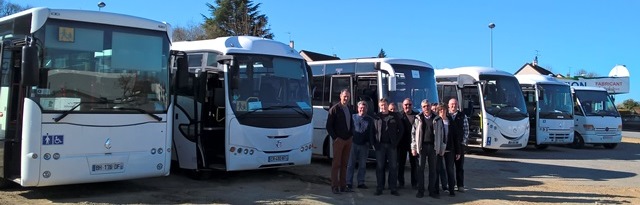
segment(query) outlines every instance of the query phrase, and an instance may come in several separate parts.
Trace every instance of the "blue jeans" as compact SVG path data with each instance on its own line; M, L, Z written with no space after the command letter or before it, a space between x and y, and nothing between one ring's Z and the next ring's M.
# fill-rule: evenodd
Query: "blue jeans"
M363 185L365 180L366 166L366 162L368 155L369 149L369 145L367 144L362 145L352 144L350 156L347 165L347 185L353 185L354 172L356 168L356 162L358 166L357 169L358 170L357 175L357 181L358 185Z

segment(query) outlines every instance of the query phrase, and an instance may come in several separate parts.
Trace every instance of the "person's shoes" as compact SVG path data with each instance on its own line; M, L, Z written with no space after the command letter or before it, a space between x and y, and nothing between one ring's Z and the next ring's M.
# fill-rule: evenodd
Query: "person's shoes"
M428 195L433 198L438 199L440 198L439 195L440 194L432 193Z
M361 184L357 186L357 188L362 189L368 189L368 188L365 184Z
M332 188L332 192L335 194L340 194L340 190L337 188Z
M399 196L399 195L398 191L391 191L391 195L398 196Z
M352 189L353 187L350 183L349 185L348 183L347 188Z
M412 189L415 190L419 189L418 188L417 185L412 185Z
M352 188L346 187L348 188L344 189L343 193L344 192L354 192Z
M447 187L443 187L442 189L443 191L447 191L449 189Z
M424 196L424 192L418 192L416 195L417 198L423 198Z
M341 192L345 192L346 188L347 187L340 187L339 190Z
M373 193L375 194L373 195L378 196L382 194L382 191L380 190L378 190Z
M455 197L455 192L450 192L449 195L451 197Z
M465 188L463 187L459 187L458 186L457 191L463 193L465 192Z

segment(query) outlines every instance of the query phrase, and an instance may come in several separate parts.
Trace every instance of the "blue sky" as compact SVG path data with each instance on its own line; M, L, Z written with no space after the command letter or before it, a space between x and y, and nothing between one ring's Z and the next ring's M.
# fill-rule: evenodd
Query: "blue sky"
M477 1L345 1L333 0L311 1L253 1L261 4L260 11L268 16L271 28L276 40L286 43L294 39L296 49L337 55L343 59L377 55L382 47L389 57L417 59L430 63L436 68L448 68L473 65L489 66L491 31L487 25L492 22L497 25L493 30L493 67L513 73L525 63L531 62L538 52L539 65L557 73L574 75L581 68L605 77L616 64L626 65L631 75L631 93L616 96L616 104L626 99L640 100L640 83L633 78L640 64L640 26L637 22L640 18L640 1L628 0L601 1L595 0L568 0L564 1L550 0L520 1L487 0ZM215 1L183 0L172 3L161 1L114 0L104 1L107 5L102 11L133 15L166 22L179 26L202 23L202 14L210 16L206 3ZM77 0L13 0L12 3L40 7L98 10L97 1Z

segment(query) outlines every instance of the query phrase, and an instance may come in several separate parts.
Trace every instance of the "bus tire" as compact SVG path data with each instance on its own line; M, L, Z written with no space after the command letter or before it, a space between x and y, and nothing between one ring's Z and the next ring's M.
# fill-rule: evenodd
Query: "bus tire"
M499 150L497 149L492 149L486 148L482 148L482 150L486 153L492 154L497 152Z
M539 150L544 150L548 148L548 146L549 145L545 144L536 145L538 144L534 145L535 148Z
M572 144L570 144L571 147L575 149L579 149L583 148L585 144L584 140L580 134L576 133L575 132L574 139L574 140Z
M615 143L605 143L607 144L603 144L604 148L609 149L613 149L619 144Z

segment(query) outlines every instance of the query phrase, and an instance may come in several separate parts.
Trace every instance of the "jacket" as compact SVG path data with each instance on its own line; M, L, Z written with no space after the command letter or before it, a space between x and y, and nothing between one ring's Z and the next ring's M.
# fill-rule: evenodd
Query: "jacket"
M390 139L392 147L397 147L397 146L404 131L402 126L400 117L395 113L389 113L385 116L378 112L375 125L376 132L375 137L371 139L371 143L377 150L379 146L381 138L384 136L388 136Z
M441 156L444 155L447 145L449 136L445 136L445 131L443 119L439 116L436 116L433 120L434 138L435 136L434 143L434 148L436 152L436 154Z
M363 123L367 123L366 129L363 131L359 132L356 128L355 126L359 126L359 125L355 123L355 118L359 117L357 113L352 115L353 136L353 140L352 142L357 145L364 145L370 142L370 140L375 134L375 126L374 124L375 122L373 118L367 115L363 116L362 119Z
M422 147L423 142L423 138L425 130L423 130L423 121L424 115L421 111L420 113L416 115L412 129L412 132L411 137L412 135L411 144L411 148L412 152L414 150L419 154ZM434 119L435 115L431 112L430 119ZM430 129L427 131L433 132L432 128L428 128Z
M329 109L326 124L326 130L333 140L336 140L338 137L342 139L347 140L351 138L353 125L347 127L346 117L341 105L340 104L336 104ZM350 106L347 104L345 108L349 109L349 113L351 113L347 116L351 119L351 114L354 113Z

